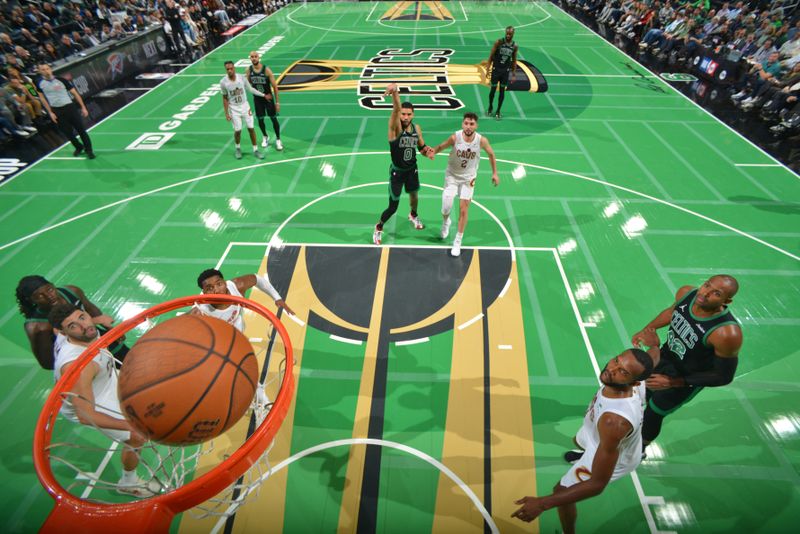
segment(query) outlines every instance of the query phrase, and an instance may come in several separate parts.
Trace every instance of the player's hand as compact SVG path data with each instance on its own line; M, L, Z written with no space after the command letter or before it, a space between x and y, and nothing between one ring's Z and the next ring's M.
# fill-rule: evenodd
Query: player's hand
M423 152L424 156L430 158L428 159L434 160L435 158L435 152L433 148L429 146L426 146Z
M87 109L85 106L81 108L81 113L82 117L86 118L89 114Z
M268 93L264 95L264 99L267 101L272 101L272 95Z
M499 185L499 178L497 174L493 174L492 177L492 182L495 187Z
M225 116L227 121L229 121L229 123L232 119L230 113L226 112Z
M646 381L646 385L647 389L654 390L663 390L672 388L671 378L665 375L661 374L652 374Z
M49 115L51 119L54 123L58 123L58 119L56 115L52 112L50 112Z
M107 315L103 314L92 318L94 324L99 324L104 326L108 328L112 328L113 322L113 318Z
M651 327L645 327L645 328L634 334L631 339L631 342L634 347L638 347L640 343L642 343L648 346L654 346L647 343L646 339L650 339L649 337L650 333L655 334L655 329Z
M276 100L275 105L275 109L277 115L280 111L280 105Z
M645 347L652 347L660 345L660 340L656 331L654 328L646 328L633 336L632 341L635 347L639 347L641 344Z
M288 313L291 315L295 315L295 312L287 305L283 299L280 299L275 301L275 303L278 307L282 308Z
M519 509L514 512L510 517L515 517L525 522L530 522L534 520L545 511L541 498L527 496L514 502L515 504L522 505Z
M384 95L385 96L395 93L398 89L397 84L393 83L387 85Z
M511 83L515 82L516 78L516 72L514 71L513 70L510 76L510 81Z

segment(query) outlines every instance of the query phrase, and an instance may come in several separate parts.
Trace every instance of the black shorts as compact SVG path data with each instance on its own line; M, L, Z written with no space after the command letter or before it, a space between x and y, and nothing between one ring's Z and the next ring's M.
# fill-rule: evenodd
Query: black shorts
M390 165L389 174L390 172L390 199L395 201L399 199L404 187L407 193L412 193L420 190L420 185L417 166L410 169L402 170Z
M267 100L261 97L254 97L255 117L265 117L263 116L276 117L276 112L274 98Z
M647 398L647 408L663 416L668 415L676 410L681 406L687 403L697 395L704 387L689 386L689 387L672 388L663 390L647 390L646 394ZM664 358L662 353L662 358L658 366L653 370L653 374L661 374L672 377L679 377L681 374L670 360Z
M505 69L493 68L491 76L491 86L495 86L499 82L504 88L509 84L510 69Z

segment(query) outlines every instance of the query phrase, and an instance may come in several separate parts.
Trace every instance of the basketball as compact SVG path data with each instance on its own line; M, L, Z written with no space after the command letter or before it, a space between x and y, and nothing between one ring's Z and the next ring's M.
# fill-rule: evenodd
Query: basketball
M250 405L258 385L258 365L251 343L241 332L228 323L214 318L188 314L170 319L156 326L141 337L130 350L119 373L118 394L123 414L132 425L151 440L170 445L190 445L207 441L224 432L240 419Z

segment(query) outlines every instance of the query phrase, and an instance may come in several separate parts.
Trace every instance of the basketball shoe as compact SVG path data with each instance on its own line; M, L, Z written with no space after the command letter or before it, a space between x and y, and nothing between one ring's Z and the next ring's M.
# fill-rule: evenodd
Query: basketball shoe
M450 229L451 223L451 219L448 217L442 224L440 234L441 239L445 240L448 237Z
M276 150L281 151L285 148L284 147L280 139L276 139L275 144L275 146Z
M378 230L377 224L374 229L373 236L373 240L374 244L379 245L381 245L382 239L382 230Z
M266 133L263 137L261 146L265 148L268 147L269 143L269 135L267 134Z
M414 216L410 213L409 212L408 219L414 226L416 230L421 230L425 228L424 224L421 222L418 216Z
M459 257L461 253L461 240L457 236L453 243L453 246L449 254L453 257Z
M236 148L235 153L235 158L238 159L242 159L242 155L241 148Z

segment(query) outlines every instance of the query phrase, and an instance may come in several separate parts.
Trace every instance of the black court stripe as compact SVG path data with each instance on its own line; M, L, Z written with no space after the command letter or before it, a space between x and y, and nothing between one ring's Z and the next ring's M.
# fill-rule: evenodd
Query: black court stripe
M374 445L368 445L366 449L358 516L356 534L372 534L376 531L382 447ZM381 327L378 340L375 373L368 431L368 437L374 439L382 439L385 419L385 406L388 376L389 334L388 328Z

